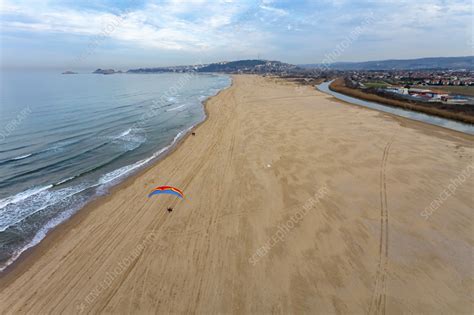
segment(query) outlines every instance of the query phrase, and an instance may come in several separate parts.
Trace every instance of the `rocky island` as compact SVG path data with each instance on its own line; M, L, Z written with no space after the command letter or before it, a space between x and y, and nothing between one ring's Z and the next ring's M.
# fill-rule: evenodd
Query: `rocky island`
M99 68L97 69L92 73L97 74L102 74L106 75L118 73L122 73L122 71L118 70L120 71L116 71L113 69L101 69Z

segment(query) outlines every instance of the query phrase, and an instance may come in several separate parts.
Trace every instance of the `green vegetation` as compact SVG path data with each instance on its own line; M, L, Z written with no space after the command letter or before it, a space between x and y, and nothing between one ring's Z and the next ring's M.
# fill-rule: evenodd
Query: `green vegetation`
M469 96L474 96L474 86L423 86L420 88L427 88L436 90L440 90L460 95Z
M395 107L397 107L420 112L436 116L463 122L467 123L474 124L474 111L471 106L459 105L451 105L432 103L428 104L416 103L406 100L396 100L369 93L363 90L351 88L346 86L343 78L338 78L328 87L332 90L349 96L369 101L376 102Z
M370 82L364 83L365 86L369 88L385 88L389 86L389 84L385 82L381 81L378 81L374 82Z

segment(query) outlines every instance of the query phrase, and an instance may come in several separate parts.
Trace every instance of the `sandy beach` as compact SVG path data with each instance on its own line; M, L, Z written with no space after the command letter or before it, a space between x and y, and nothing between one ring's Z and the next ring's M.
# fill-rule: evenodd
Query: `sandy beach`
M473 237L474 137L445 129L343 103L316 90L271 78L236 75L232 86L207 101L208 119L194 130L196 134L187 136L173 152L153 166L121 184L108 195L93 202L67 222L49 234L46 239L0 277L0 313L133 313L260 314L277 313L362 314L435 313L464 314L473 312L474 273L472 262L474 241ZM146 198L149 192L158 185L171 185L184 190L185 200L163 195Z

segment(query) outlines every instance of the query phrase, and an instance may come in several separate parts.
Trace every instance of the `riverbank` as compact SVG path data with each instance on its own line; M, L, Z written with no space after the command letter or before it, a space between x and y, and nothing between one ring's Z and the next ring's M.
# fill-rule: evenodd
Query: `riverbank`
M368 101L381 103L386 105L419 112L465 123L474 124L474 115L467 113L449 109L449 105L445 106L439 106L433 103L431 104L424 105L417 103L392 99L369 93L366 93L360 90L348 87L344 84L344 80L342 78L338 78L329 86L331 90L350 96Z
M163 160L114 189L111 194L94 202L56 230L0 280L0 307L3 311L23 313L65 312L158 313L267 313L271 312L294 313L360 313L384 309L388 312L469 312L473 306L470 298L473 276L470 262L472 250L472 176L464 179L454 194L433 211L423 212L449 183L472 164L474 137L345 104L311 88L255 76L235 76L233 86L207 101L208 119ZM172 196L145 197L157 185L172 185L184 190L184 201Z
M334 97L338 100L352 105L360 106L388 114L393 115L395 120L399 117L407 118L413 121L423 122L421 123L442 127L449 130L461 132L470 135L474 136L474 125L464 123L431 115L397 107L389 106L379 103L367 101L330 90L329 86L333 81L329 81L316 86L316 89L326 94Z

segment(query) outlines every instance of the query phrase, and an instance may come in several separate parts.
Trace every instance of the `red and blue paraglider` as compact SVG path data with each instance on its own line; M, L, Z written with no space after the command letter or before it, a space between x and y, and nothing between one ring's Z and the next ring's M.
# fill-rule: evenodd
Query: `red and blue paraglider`
M154 195L163 194L169 194L174 195L180 198L184 198L184 194L183 193L180 189L170 186L158 186L147 196L150 197Z

